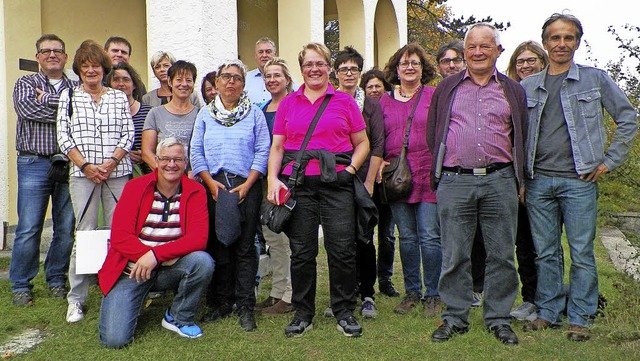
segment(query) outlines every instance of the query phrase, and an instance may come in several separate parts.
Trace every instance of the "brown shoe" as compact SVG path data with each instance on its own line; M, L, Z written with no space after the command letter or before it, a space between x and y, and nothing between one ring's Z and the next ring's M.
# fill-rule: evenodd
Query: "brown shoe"
M550 322L540 318L535 319L535 320L525 324L523 327L524 332L545 330L552 327L551 323Z
M263 302L256 303L255 308L256 309L262 309L270 307L274 305L280 301L280 299L275 298L271 296L268 297L268 298L262 301Z
M569 330L567 334L567 338L571 341L577 342L581 342L588 341L590 338L590 334L587 328L587 327L580 326L576 325L570 325Z
M434 296L428 297L423 301L424 307L424 311L423 309L424 316L428 318L438 316L442 311L442 302L439 296Z
M279 300L275 305L263 309L262 312L263 315L272 316L285 314L293 311L294 309L291 303L288 303L282 300Z
M420 303L421 299L420 294L414 293L408 293L402 300L394 309L395 313L404 315L411 311L414 307Z

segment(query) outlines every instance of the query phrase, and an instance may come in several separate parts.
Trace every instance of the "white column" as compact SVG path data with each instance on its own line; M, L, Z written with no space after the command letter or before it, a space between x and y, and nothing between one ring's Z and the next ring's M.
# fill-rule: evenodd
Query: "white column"
M0 115L2 115L0 121L0 134L3 138L0 141L0 249L2 249L3 226L3 222L8 221L9 197L8 162L8 157L9 151L7 145L9 144L7 124L8 119L7 114L9 110L8 105L12 100L7 91L7 86L0 86ZM0 57L0 84L7 85L6 63L5 54L7 54L5 42L4 1L0 0L0 54L4 54Z
M236 0L183 0L179 1L171 0L147 0L147 38L148 64L154 52L161 50L170 52L179 60L186 60L195 64L198 70L198 77L196 81L196 92L200 87L200 81L205 74L215 69L221 61L229 59L236 59L238 55L237 42L237 5ZM158 87L158 82L150 71L148 82L150 90Z

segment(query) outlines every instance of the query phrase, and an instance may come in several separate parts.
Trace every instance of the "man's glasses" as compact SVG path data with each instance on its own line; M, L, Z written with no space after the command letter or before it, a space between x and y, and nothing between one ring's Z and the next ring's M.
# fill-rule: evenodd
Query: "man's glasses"
M40 54L46 56L50 56L51 52L52 54L52 51L55 56L59 56L65 53L63 49L41 49L37 52Z
M525 62L529 65L532 65L536 63L539 59L540 58L534 57L529 57L531 58L521 59L517 59L516 62L516 66L523 66Z
M226 82L230 81L232 79L237 82L243 82L243 80L244 80L242 76L235 74L225 73L223 73L219 75L220 78Z
M187 159L185 158L180 158L162 157L156 157L156 158L160 164L168 164L172 162L176 164L177 165L182 165L185 163Z
M457 57L453 58L443 58L439 60L439 64L444 65L448 65L452 62L456 65L460 65L463 61L464 60L460 57Z
M346 75L350 72L352 74L357 74L362 70L358 67L341 67L336 70L338 74L345 75Z

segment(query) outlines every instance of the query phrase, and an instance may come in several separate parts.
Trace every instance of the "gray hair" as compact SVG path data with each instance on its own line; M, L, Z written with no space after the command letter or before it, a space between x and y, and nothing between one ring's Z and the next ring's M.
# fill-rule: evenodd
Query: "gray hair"
M238 68L242 74L243 80L244 83L246 79L247 68L241 60L237 59L232 59L234 60L228 60L223 62L218 68L217 72L217 76L220 76L222 70L232 66L234 66Z
M262 43L268 43L277 51L276 45L274 41L268 37L262 37L256 41L255 46L257 46Z
M466 48L466 46L468 35L471 31L472 30L477 27L486 27L492 30L494 35L494 39L497 46L501 46L500 38L500 34L497 28L492 25L488 23L476 23L469 28L465 35L464 40L464 44Z
M158 51L154 53L151 59L150 64L152 68L154 68L156 64L157 64L165 58L172 64L176 62L176 58L170 52Z
M187 150L187 146L176 138L174 137L167 137L159 142L156 148L156 155L160 154L162 149L171 147L177 145L182 147L185 158L188 158Z

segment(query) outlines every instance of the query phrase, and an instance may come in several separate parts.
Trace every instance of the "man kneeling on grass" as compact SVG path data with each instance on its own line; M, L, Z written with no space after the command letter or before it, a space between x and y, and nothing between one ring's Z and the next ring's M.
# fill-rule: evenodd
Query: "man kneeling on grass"
M194 322L202 292L208 287L214 268L214 261L205 250L208 231L208 218L206 194L202 186L184 175L187 162L186 146L171 137L159 142L156 153L157 170L151 174L131 180L126 185L114 213L111 233L110 248L102 268L98 274L99 284L104 295L101 308L99 327L100 343L109 348L121 348L132 342L137 321L148 291L174 290L175 295L172 306L166 310L162 322L163 327L187 338L196 338L202 336L202 331Z

